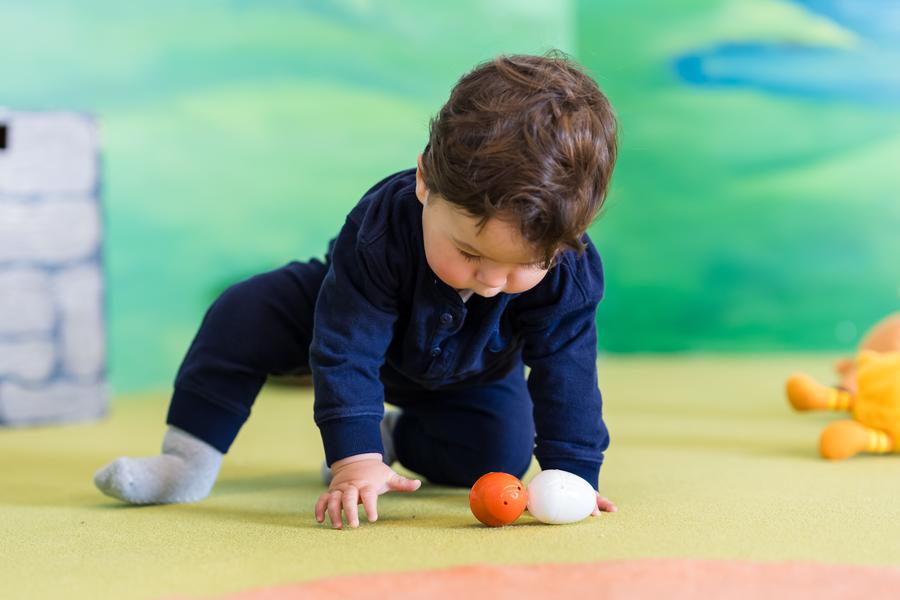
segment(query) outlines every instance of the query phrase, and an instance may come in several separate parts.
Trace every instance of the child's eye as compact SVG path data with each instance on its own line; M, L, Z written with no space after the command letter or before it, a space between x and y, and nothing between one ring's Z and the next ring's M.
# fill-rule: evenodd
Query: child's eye
M459 250L460 253L467 262L476 262L480 261L481 257L479 256L467 253L461 250Z

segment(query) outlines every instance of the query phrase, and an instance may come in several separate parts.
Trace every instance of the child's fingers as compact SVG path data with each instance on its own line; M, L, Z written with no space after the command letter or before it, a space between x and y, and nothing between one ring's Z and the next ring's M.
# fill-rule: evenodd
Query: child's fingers
M315 506L315 517L318 523L322 523L325 518L325 509L330 496L330 492L325 492L319 496Z
M420 480L411 480L401 475L395 473L387 482L389 491L413 492L419 489L421 482Z
M356 528L359 526L358 507L359 493L357 487L350 487L344 491L342 501L343 510L347 518L348 525L352 528Z
M378 495L376 491L370 487L364 487L361 491L361 500L367 515L368 521L370 522L374 522L378 519L377 508L377 503Z
M342 494L341 490L332 490L330 493L330 497L328 501L328 512L333 528L340 529L342 528L341 504Z
M605 497L598 495L598 500L597 504L600 511L607 512L617 512L617 508L614 503Z

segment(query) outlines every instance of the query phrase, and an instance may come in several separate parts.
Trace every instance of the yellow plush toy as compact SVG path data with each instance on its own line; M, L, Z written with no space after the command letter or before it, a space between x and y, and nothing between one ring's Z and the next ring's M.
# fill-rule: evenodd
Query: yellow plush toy
M818 410L849 411L854 419L833 422L824 429L820 438L819 450L823 457L831 459L844 459L861 452L880 453L900 452L900 312L879 322L863 339L856 360L842 360L835 366L842 380L839 387L829 387L822 385L806 374L796 373L788 379L786 389L788 398L793 407L798 411Z

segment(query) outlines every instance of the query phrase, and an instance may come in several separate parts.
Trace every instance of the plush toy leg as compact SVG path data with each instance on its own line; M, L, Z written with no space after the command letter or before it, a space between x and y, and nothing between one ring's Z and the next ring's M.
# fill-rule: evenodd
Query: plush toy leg
M797 411L820 410L849 411L853 405L853 396L845 390L822 385L806 374L796 373L789 378L786 384L786 393L791 404Z
M892 452L894 448L893 440L883 431L869 428L855 421L849 420L843 420L829 424L821 434L819 449L822 457L835 460L848 458L860 452L877 453L882 454Z

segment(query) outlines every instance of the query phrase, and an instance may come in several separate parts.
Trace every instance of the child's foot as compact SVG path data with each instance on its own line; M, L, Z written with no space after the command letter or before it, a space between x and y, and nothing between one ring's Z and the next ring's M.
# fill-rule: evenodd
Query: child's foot
M380 425L380 429L383 447L384 449L383 462L390 466L397 460L393 437L393 433L397 422L403 411L391 409L386 411ZM323 460L320 471L322 480L325 485L330 485L332 478L331 470Z
M143 458L122 457L105 466L95 474L94 481L97 488L106 495L134 504L158 504L195 502L208 496L219 472L223 456L219 451L197 438L171 425L164 436L161 455Z

